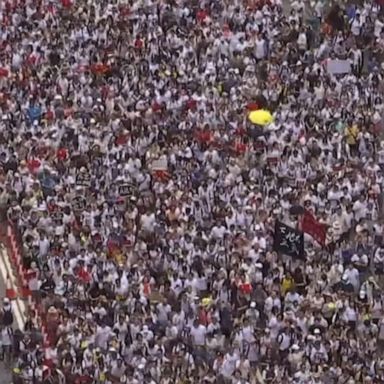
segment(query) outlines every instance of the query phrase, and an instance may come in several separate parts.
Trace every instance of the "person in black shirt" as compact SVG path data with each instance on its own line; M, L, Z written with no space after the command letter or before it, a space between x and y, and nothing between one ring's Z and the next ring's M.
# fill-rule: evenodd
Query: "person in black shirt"
M54 290L56 286L56 285L53 279L53 274L48 272L40 287L40 290L45 293L52 293Z

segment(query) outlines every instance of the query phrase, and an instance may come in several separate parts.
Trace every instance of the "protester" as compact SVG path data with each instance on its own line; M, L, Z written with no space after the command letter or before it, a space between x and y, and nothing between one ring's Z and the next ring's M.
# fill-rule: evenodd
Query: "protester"
M383 247L383 74L383 16L380 4L364 2L329 9L320 1L313 6L300 0L292 3L289 9L278 0L252 1L122 1L45 0L0 2L1 35L0 109L1 206L8 207L8 217L18 237L30 293L39 313L31 313L25 337L17 344L20 351L14 376L19 379L73 383L231 383L378 383L384 380L382 302ZM274 122L263 127L252 125L247 118L249 111L262 108L273 112ZM40 341L37 330L45 333Z

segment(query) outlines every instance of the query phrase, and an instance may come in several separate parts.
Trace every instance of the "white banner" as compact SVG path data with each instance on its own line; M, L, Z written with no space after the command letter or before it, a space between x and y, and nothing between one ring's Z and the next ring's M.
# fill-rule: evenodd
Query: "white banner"
M351 64L349 60L341 60L336 59L332 60L328 60L327 62L327 66L326 66L328 73L335 75L340 74L345 74L350 73L351 69Z
M151 163L151 170L154 171L166 171L168 167L167 157L161 157L160 159L154 160Z

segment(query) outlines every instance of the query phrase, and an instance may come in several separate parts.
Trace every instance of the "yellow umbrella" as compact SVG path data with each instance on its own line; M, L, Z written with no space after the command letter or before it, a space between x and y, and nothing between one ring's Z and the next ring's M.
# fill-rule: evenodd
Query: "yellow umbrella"
M254 124L261 125L259 126L264 126L273 122L274 119L272 115L269 111L265 110L257 110L249 113L249 120Z
M212 303L212 298L208 297L204 298L202 300L202 305L206 307L207 306L211 305Z

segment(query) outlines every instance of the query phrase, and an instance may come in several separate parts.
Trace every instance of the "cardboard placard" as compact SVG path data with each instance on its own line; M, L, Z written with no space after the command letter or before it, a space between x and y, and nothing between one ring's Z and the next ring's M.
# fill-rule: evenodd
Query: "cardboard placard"
M79 186L86 187L90 187L91 185L91 178L90 174L85 172L80 172L82 173L77 174L76 179L76 184Z
M84 196L75 196L72 200L72 206L73 210L78 211L83 211L86 207L86 200Z

